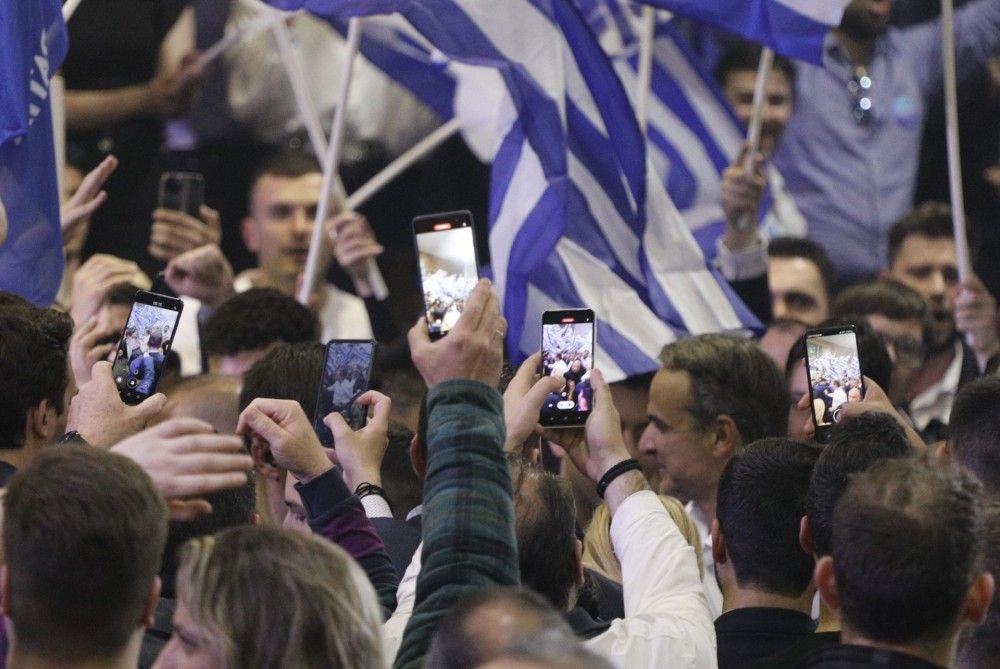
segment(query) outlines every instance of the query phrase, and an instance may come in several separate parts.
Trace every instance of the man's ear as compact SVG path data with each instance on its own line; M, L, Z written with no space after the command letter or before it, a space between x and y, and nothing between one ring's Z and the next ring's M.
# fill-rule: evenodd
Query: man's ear
M160 577L155 576L150 588L147 601L140 621L143 628L148 628L153 624L155 615L156 606L160 596L162 583Z
M574 581L577 588L582 587L585 580L584 568L582 556L583 552L583 544L578 538L575 542L574 558L575 570Z
M255 470L262 478L274 481L280 481L284 471L274 463L273 458L270 452L268 443L254 434L251 438L251 454L254 464Z
M419 442L418 436L414 433L409 446L409 453L412 469L417 476L422 482L426 477L426 463L424 453Z
M831 556L824 556L817 561L814 573L814 579L822 599L831 610L839 612L840 608L839 596L837 590L835 577L833 560Z
M55 411L50 405L48 399L43 399L35 406L29 408L28 412L25 437L31 436L42 441L49 441L59 436L51 434L54 428Z
M800 521L799 543L803 550L808 554L815 555L815 549L811 527L808 515L804 515Z
M949 466L952 461L952 449L949 441L941 441L931 447L934 459L936 463L942 466Z
M713 560L716 565L725 564L727 561L725 538L717 518L712 520L710 531L711 536Z
M742 442L742 438L733 418L726 414L720 414L714 420L709 429L712 431L713 443L713 455L722 460L727 460L735 453Z
M249 251L255 254L259 252L260 244L256 224L252 217L246 216L241 220L240 227L241 236L245 245Z
M983 623L988 613L993 599L995 587L993 574L983 572L975 579L967 591L963 605L963 617L974 625L979 625Z

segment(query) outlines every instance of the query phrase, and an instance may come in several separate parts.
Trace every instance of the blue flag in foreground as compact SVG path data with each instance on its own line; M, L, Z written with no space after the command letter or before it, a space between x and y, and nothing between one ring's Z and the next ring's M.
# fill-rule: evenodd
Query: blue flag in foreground
M68 46L60 2L56 0L19 0L0 4L0 203L6 215L6 235L0 221L0 289L18 293L38 305L46 306L52 303L59 289L63 268L62 238L60 228L59 202L49 92L49 79L63 62Z
M788 57L822 65L822 45L828 31L840 23L844 10L851 0L637 0L642 3L670 11L677 15L718 27L747 39L761 43Z
M536 351L539 344L541 313L547 309L587 306L596 311L599 364L611 381L658 368L657 355L664 344L689 333L740 329L759 325L721 278L708 269L695 241L647 161L645 143L630 102L612 65L572 0L410 0L387 1L279 0L277 6L306 8L330 19L359 14L366 7L377 13L393 6L430 45L449 60L449 69L456 77L455 115L462 120L466 139L493 161L490 201L490 243L493 273L508 323L508 349L519 358Z

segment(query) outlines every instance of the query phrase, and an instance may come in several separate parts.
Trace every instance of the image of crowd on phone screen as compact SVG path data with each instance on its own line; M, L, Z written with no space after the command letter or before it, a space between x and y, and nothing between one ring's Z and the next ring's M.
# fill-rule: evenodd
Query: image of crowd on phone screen
M562 402L572 401L574 411L589 411L592 403L592 391L589 380L592 367L593 323L573 323L571 324L548 325L543 328L543 369L545 375L565 379L565 385L559 393L553 393L546 402L546 406L555 406Z
M176 312L159 308L153 305L135 303L123 336L120 340L114 370L115 379L118 384L141 394L149 394L163 365L167 348L177 316Z
M810 376L812 384L813 409L819 424L829 424L835 422L842 404L860 402L863 396L863 389L859 359L848 342L853 342L854 334L844 335L846 345L840 346L833 336L817 341L809 341Z

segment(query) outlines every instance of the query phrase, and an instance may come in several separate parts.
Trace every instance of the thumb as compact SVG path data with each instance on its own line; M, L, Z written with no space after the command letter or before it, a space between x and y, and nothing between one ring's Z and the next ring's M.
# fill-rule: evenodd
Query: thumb
M546 397L552 393L557 392L562 388L565 383L563 379L549 376L540 379L532 386L524 396L524 402L540 410L544 402Z
M373 411L372 417L368 424L369 425L381 430L387 430L391 411L391 398L375 391L368 391L371 396L369 403Z
M342 442L341 437L352 433L353 432L339 412L334 411L324 416L323 421L331 431L334 437L334 443Z
M611 398L609 386L603 377L603 373L596 367L591 370L590 382L594 398L595 410L600 411L606 408L614 408Z
M244 412L243 417L247 426L255 433L271 445L279 441L284 435L284 430L268 415L252 404Z
M165 394L161 393L157 393L142 401L142 402L134 407L133 411L133 415L142 419L143 423L147 422L162 411L166 404L167 398Z

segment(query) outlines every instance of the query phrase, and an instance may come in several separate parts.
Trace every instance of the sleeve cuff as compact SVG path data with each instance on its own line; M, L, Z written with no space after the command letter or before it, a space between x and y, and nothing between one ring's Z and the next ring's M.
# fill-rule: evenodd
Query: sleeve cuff
M366 516L370 519L377 518L393 518L392 511L386 499L377 494L370 494L361 498L361 502L364 508Z
M303 504L310 519L318 517L352 496L339 472L335 467L306 483L296 483L295 487L302 499Z
M758 277L767 273L767 240L758 230L757 237L757 243L746 249L734 252L726 247L723 236L716 238L716 248L717 254L714 262L717 268L727 281L741 281Z

